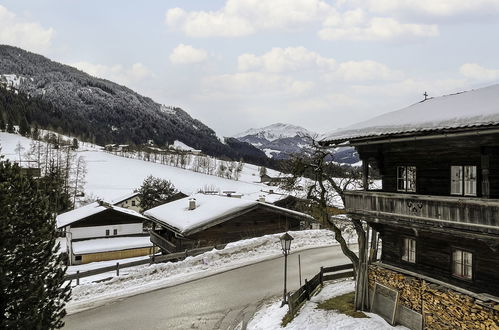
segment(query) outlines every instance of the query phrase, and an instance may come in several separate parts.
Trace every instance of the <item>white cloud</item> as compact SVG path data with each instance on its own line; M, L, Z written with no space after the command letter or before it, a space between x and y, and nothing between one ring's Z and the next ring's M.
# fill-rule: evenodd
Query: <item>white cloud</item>
M439 35L439 30L437 25L402 23L393 18L380 17L376 17L368 19L366 15L361 11L351 11L342 16L335 15L328 17L324 23L324 28L319 31L319 37L324 40L355 40L378 41L382 40L387 41L397 39L412 37L433 37Z
M238 69L241 71L262 70L268 72L286 72L310 69L317 69L317 68L329 70L333 70L337 62L333 59L324 57L303 47L289 47L287 48L274 48L261 56L257 56L253 54L243 54L238 57Z
M459 69L460 73L465 77L472 80L480 81L484 82L489 81L494 81L499 79L499 69L488 69L483 67L478 64L474 63L467 63L462 65Z
M403 72L392 70L384 64L369 60L364 61L352 61L342 62L332 75L346 81L372 81L395 80L399 80L403 79Z
M152 72L140 62L134 64L127 68L120 64L108 65L96 64L84 61L68 64L93 76L110 80L120 84L126 85L143 80L152 76Z
M204 61L207 57L207 52L202 49L197 49L189 45L180 44L173 50L169 57L171 62L175 64L186 64L199 63Z
M27 22L21 19L0 4L0 44L7 44L20 47L35 52L45 52L50 46L55 32L53 28L45 28L36 22Z
M261 30L280 28L293 28L304 24L313 23L325 17L333 8L325 2L318 0L274 0L270 1L252 0L227 0L224 7L216 11L197 11L187 12L180 8L174 8L167 11L165 21L171 27L177 27L187 35L193 37L236 37L249 35Z
M478 13L487 14L493 11L499 11L499 1L495 0L416 0L368 0L367 4L370 10L383 13L390 12L423 13L422 14L437 16L442 16L446 17L463 14L474 14ZM361 0L358 4L365 4L365 0Z
M369 81L398 80L403 79L403 73L389 68L384 64L372 60L358 61L350 61L339 63L334 59L322 56L303 47L289 47L287 48L274 48L260 56L253 54L243 54L238 57L238 67L239 71L250 71L271 73L292 74L298 71L308 70L313 73L315 77L322 76L327 82L340 81Z
M205 77L203 80L203 85L206 93L219 95L232 94L236 97L239 95L250 95L254 97L258 95L279 95L296 96L301 95L311 90L315 84L310 81L297 80L293 78L271 73L253 72L246 72L244 73L228 74Z
M409 23L402 22L392 17L377 17L366 11L358 4L359 8L351 10L341 11L341 1L332 6L321 0L274 0L270 1L252 0L227 0L223 8L215 11L194 11L188 12L180 8L172 8L166 12L165 22L171 27L179 29L190 37L237 37L250 35L262 31L273 29L302 29L308 25L322 23L323 27L318 33L321 39L326 40L384 40L399 39L403 37L433 37L439 34L438 25ZM387 4L383 8L396 6L387 0Z

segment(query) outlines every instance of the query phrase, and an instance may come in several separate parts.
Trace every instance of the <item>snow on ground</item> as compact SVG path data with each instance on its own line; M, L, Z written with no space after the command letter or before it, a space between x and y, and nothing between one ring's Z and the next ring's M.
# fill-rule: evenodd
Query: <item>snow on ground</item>
M170 180L178 189L186 194L192 194L205 187L214 187L222 191L227 190L258 197L262 190L276 189L263 184L259 183L258 166L245 164L239 181L232 180L183 169L176 167L141 160L122 157L102 151L100 147L86 143L80 143L81 147L78 151L78 155L85 158L87 168L85 195L106 200L112 200L130 193L135 189L139 188L145 178L150 175ZM27 151L32 140L19 135L0 132L0 140L1 152L9 159L15 161L19 159L18 155L15 151L16 146L19 142ZM278 171L268 170L271 175L278 175Z
M176 140L175 140L173 144L173 146L175 149L187 151L200 151L191 147L180 141Z
M120 276L116 277L113 272L102 274L101 278L114 276L111 280L98 283L84 283L73 288L72 298L67 306L68 311L72 313L100 305L116 299L186 282L247 265L281 256L281 249L279 239L281 233L229 243L223 250L213 250L194 257L189 257L181 261L131 267L120 270ZM293 236L293 251L298 251L306 249L334 245L334 234L328 230L309 230L289 233Z
M85 240L81 241L73 242L73 253L78 255L82 254L86 254L102 252L113 251L118 251L126 249L142 248L147 247L153 247L149 236L143 236L137 237L133 236L131 237L113 237L93 239Z
M302 307L292 322L288 323L286 327L281 328L281 322L288 309L287 305L281 308L281 300L273 301L266 305L256 313L247 325L247 330L278 330L282 329L293 330L315 330L319 329L324 330L328 329L357 330L408 329L402 326L392 327L384 320L376 314L366 313L370 318L355 318L336 312L316 309L317 304L330 298L354 291L354 283L351 279L334 283L326 284L322 290Z

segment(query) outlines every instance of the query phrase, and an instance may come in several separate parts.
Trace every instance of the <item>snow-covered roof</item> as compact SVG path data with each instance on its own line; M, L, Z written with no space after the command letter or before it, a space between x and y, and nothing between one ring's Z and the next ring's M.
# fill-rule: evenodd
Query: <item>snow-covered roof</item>
M469 91L432 98L423 101L397 111L387 113L363 122L358 123L343 129L331 132L322 139L324 142L339 143L354 139L384 136L389 135L419 133L443 130L468 128L473 127L499 125L499 84L487 87Z
M122 202L132 198L140 194L139 192L135 192L124 195L118 198L111 200L109 203L114 205Z
M144 212L144 215L167 226L183 235L189 235L205 228L210 227L230 219L233 216L250 211L260 206L275 209L275 210L299 217L312 219L311 217L303 213L290 210L254 200L235 198L216 195L195 194L192 196L161 205ZM188 210L189 201L192 197L196 200L196 208L192 210Z
M149 236L143 236L139 237L114 237L94 239L87 240L74 242L72 244L73 253L77 255L93 253L115 251L138 248L148 247L152 246Z
M109 209L143 219L147 219L144 216L137 212L132 210L112 205L102 205L98 202L94 202L89 204L67 212L61 214L56 217L57 228L61 228L71 224L75 222L99 213Z

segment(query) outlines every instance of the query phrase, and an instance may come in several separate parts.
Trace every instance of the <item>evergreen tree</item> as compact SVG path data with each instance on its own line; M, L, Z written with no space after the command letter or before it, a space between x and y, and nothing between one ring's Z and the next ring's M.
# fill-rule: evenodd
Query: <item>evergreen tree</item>
M15 130L12 119L10 117L7 124L7 132L10 133L15 133Z
M23 136L29 136L31 132L30 126L29 125L25 117L24 117L20 120L19 129L19 133Z
M71 147L73 150L77 150L79 148L79 144L78 139L74 138L73 138Z
M5 131L6 127L6 125L2 114L0 111L0 131Z
M49 209L47 200L40 188L41 184L38 180L21 174L21 168L6 161L0 161L0 290L1 294L0 305L0 329L50 329L61 328L64 324L62 320L66 313L64 307L70 296L70 287L64 284L65 267L63 254L56 254L59 247L56 241L55 221Z
M183 197L170 181L163 179L154 177L151 175L144 180L142 186L138 190L142 199L140 203L143 210L147 210L160 205L177 199Z
M66 174L64 168L56 165L54 160L52 159L48 165L46 173L40 180L41 184L41 188L44 192L48 200L49 210L54 213L58 214L72 209L71 195L66 183Z

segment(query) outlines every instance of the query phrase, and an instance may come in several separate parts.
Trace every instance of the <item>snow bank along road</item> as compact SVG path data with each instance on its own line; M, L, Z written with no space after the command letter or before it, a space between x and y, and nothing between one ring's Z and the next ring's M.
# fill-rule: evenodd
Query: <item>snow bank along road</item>
M269 298L281 295L283 288L283 264L284 258L280 257L229 271L194 281L134 296L90 310L70 315L65 318L65 329L227 329L231 329L242 322L246 323L256 310L260 303ZM320 266L330 266L348 263L348 259L342 254L339 246L311 249L291 254L288 261L288 289L295 290L299 287L298 262L298 254L301 254L302 278L310 278L319 271Z

